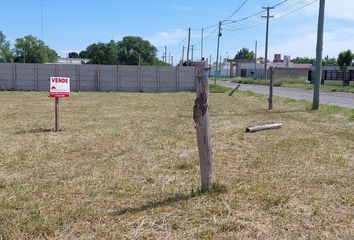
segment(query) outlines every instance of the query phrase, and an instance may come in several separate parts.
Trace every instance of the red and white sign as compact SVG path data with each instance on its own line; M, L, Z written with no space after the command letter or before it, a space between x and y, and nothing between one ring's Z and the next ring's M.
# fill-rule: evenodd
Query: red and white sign
M50 77L50 92L49 97L56 98L63 98L70 97L70 78L62 77Z

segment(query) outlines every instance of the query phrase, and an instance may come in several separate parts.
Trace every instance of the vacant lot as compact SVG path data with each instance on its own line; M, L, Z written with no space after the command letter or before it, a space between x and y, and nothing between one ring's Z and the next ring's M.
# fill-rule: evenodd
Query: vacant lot
M215 189L209 194L199 194L199 167L194 125L192 118L193 93L158 94L120 93L76 93L69 99L62 101L62 119L63 132L52 133L54 100L46 97L46 93L14 92L0 92L0 239L40 239L45 238L68 239L299 239L354 239L354 111L332 107L324 107L318 112L309 111L307 102L275 99L275 111L267 112L267 98L246 92L230 98L225 94L211 94L211 124L216 184ZM284 129L248 134L244 132L245 126L283 121Z

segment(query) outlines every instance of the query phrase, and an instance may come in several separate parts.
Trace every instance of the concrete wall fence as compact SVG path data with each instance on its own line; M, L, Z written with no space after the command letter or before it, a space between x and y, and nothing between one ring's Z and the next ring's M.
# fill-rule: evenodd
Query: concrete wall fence
M69 77L71 81L71 91L91 91L124 92L162 92L195 91L196 70L195 67L136 66L114 65L79 65L57 64L34 64L12 63L2 63L0 66L0 90L7 89L5 90L28 91L49 91L49 78L57 76L62 77Z

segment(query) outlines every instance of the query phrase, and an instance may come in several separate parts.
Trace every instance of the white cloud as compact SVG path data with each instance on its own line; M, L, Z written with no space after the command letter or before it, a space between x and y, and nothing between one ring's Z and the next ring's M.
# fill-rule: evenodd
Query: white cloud
M299 36L295 37L290 40L285 40L277 44L271 45L270 48L271 58L273 53L281 53L284 55L291 55L291 57L303 56L314 57L316 53L317 33L313 31L313 33L304 34L303 36ZM341 28L325 33L324 35L323 56L329 55L331 57L337 57L339 52L348 49L354 49L354 33L351 28Z
M158 32L155 36L149 37L146 38L154 45L158 47L175 45L176 44L180 43L186 36L187 35L186 31L184 31L180 29L174 29L176 30L171 30L167 32Z
M353 12L354 6L354 1L352 0L339 0L341 1L334 0L330 0L326 2L326 14L329 16L342 19L354 20L354 16Z

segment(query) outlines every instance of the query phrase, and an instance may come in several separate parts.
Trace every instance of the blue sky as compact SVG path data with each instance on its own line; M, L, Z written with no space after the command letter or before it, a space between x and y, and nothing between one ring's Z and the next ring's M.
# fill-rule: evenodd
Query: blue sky
M112 39L119 40L124 36L131 35L140 36L152 42L159 50L158 56L161 57L165 44L174 59L180 59L183 45L187 45L187 33L188 27L192 28L191 42L195 46L194 59L200 58L200 29L206 27L217 24L219 20L227 19L244 1L244 5L230 20L238 20L258 12L262 10L262 6L273 6L283 0L202 0L189 1L185 0L139 0L131 1L109 0L43 0L44 34L44 42L64 57L68 51L82 51L90 44L96 42L107 42ZM270 12L275 16L270 25L270 43L269 56L279 53L293 57L302 56L315 56L318 9L318 1L308 0L288 0ZM349 48L354 49L354 0L326 0L326 15L324 55L335 56L340 52ZM41 38L41 0L1 0L2 14L0 29L13 44L16 38L31 34ZM265 28L265 21L260 14L247 20L232 24L223 25L223 35L221 39L221 56L233 56L242 47L253 49L256 39L259 44L259 56L264 56ZM215 27L205 29L205 37L204 56L215 60L217 32Z

